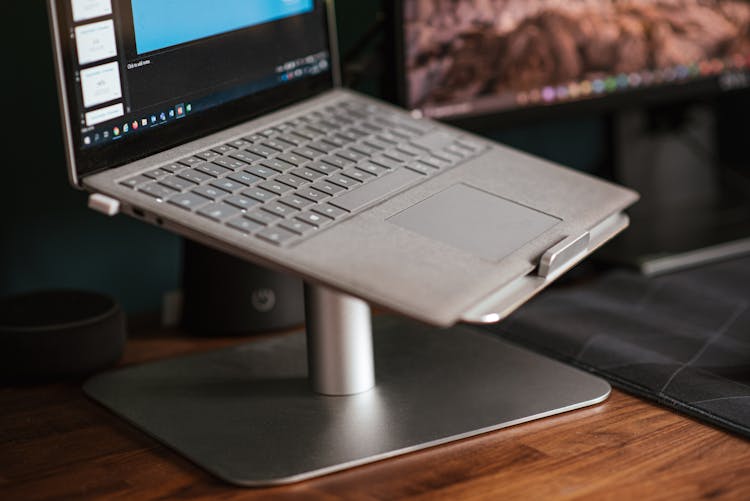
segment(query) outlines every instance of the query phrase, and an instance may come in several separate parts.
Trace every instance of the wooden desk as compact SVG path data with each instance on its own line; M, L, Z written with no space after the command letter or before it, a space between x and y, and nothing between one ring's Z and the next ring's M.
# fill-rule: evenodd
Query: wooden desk
M604 404L343 472L292 486L261 490L238 489L223 484L87 399L75 383L22 389L0 389L0 500L73 499L261 499L278 498L343 500L358 499L496 499L587 498L658 499L719 498L750 499L750 442L617 391ZM240 343L242 339L205 340L185 339L164 331L140 332L142 336L129 342L123 363L130 364Z

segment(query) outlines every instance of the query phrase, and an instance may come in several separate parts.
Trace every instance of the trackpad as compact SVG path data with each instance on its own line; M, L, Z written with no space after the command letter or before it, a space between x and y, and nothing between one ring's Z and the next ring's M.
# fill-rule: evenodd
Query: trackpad
M422 235L470 252L479 257L496 262L521 247L560 222L560 219L506 199L464 184L453 186L418 203L388 219L392 223Z

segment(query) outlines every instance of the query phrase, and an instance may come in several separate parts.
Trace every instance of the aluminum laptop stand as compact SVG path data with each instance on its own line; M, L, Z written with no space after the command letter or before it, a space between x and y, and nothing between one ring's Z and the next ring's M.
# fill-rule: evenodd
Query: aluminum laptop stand
M307 332L275 337L236 347L134 367L95 377L84 386L87 394L129 422L222 479L240 486L265 486L295 482L602 402L609 395L610 386L603 380L519 348L490 335L464 327L439 329L393 317L377 317L372 324L367 303L317 286L306 287Z

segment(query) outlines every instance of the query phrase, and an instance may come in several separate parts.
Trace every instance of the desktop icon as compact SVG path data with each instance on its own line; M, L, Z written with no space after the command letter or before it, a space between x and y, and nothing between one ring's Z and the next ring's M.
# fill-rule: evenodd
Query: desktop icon
M165 113L163 112L161 112L159 116L159 120L163 122L164 120L165 122L167 118Z
M120 135L120 128L118 127L114 127L113 132L114 136L116 137Z
M185 108L184 104L179 104L175 107L177 119L178 118L180 118L184 117L185 113Z
M187 104L186 107L186 113L190 113L192 110L192 106L191 104Z
M132 122L132 128L133 130L137 130L139 128L139 124L137 120Z
M124 124L122 129L123 133L128 133L130 129L128 124Z
M86 145L90 145L91 143L91 137L89 136L85 136L84 139L84 144Z
M157 121L157 117L155 115L151 115L150 120L151 124L155 124Z
M141 126L146 127L148 124L148 120L147 118L143 118L141 121Z

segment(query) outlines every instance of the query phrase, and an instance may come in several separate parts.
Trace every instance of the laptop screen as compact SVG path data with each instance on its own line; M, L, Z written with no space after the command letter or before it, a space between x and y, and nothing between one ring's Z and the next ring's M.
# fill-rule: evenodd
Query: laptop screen
M76 166L80 175L123 164L253 117L332 87L331 64L325 2L320 0L56 0L51 3L55 22Z

